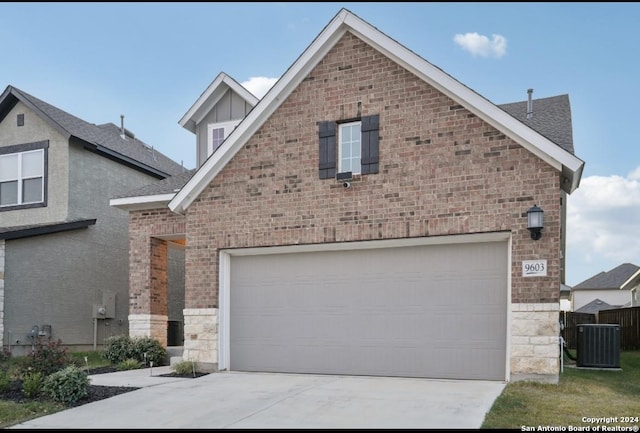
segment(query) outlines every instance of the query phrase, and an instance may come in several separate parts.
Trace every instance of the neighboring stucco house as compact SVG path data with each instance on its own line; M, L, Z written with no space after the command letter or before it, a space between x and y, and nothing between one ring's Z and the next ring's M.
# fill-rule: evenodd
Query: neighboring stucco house
M624 263L606 272L601 272L586 280L572 287L572 301L573 311L577 311L588 304L597 299L611 306L615 305L625 307L636 306L640 305L640 267L631 263Z
M229 79L207 89L245 103L246 116L181 187L116 198L110 204L130 211L131 289L130 319L133 331L162 338L167 329L163 260L169 240L183 239L185 248L184 358L199 362L202 368L225 370L396 376L510 381L528 378L556 382L559 376L559 293L564 277L566 199L579 185L584 163L574 155L569 101L567 95L508 104L496 105L343 8L257 104ZM195 132L199 152L203 152L207 132L219 121L209 115L221 100L202 96L179 123ZM543 236L535 241L527 226L528 211L536 205L544 211Z
M9 85L0 96L0 332L3 345L19 355L30 349L38 336L61 341L64 346L85 351L102 344L107 336L129 333L128 316L129 306L128 213L109 205L109 199L118 193L136 188L185 171L180 165L134 137L130 131L111 123L100 125L91 124ZM177 251L174 277L177 285L183 284L183 251Z

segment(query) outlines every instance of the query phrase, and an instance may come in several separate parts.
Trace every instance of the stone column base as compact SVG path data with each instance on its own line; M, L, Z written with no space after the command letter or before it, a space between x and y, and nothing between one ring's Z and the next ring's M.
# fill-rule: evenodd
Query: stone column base
M218 370L218 323L219 317L217 308L201 309L184 309L184 344L183 359L196 362L200 370L204 372L214 372Z
M511 381L532 380L547 383L558 383L560 370L560 350L559 303L519 303L512 305L511 328L511 352L510 361Z
M129 336L133 338L140 337L150 337L159 340L165 348L167 345L167 330L168 316L162 315L140 314L133 314L128 316L129 324Z

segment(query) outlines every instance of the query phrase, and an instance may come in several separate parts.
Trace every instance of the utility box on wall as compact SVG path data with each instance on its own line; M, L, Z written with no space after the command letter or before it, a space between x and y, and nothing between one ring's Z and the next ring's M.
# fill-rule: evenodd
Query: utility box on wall
M104 318L111 319L116 317L116 292L103 292L103 299L102 304L105 308L105 313Z
M620 368L620 325L616 324L577 324L577 356L576 367Z

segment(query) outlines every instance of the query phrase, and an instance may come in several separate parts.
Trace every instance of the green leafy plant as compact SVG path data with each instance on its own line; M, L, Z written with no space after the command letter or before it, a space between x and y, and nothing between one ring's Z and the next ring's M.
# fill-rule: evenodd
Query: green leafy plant
M8 371L4 370L5 369L0 369L0 392L2 392L6 391L10 388L11 382L11 376Z
M132 340L133 349L131 353L132 357L142 362L146 366L150 366L152 361L154 366L164 365L167 354L166 350L160 342L159 340L149 337L137 337Z
M44 375L40 372L33 372L26 374L23 378L22 387L24 395L29 398L34 398L38 396L42 389L44 381Z
M138 360L131 358L129 358L117 364L116 369L120 371L138 369L142 367L142 365Z
M60 403L67 405L74 403L87 395L90 381L86 373L75 365L71 365L46 377L42 389L43 393L53 400Z
M113 364L117 364L126 360L127 359L132 357L133 343L132 339L127 335L118 335L107 338L102 352L102 356Z
M193 361L181 361L171 366L175 373L181 375L194 374L196 370L196 363Z
M159 366L164 365L167 354L166 350L159 340L149 337L138 337L132 338L127 335L109 337L105 342L105 346L103 350L103 357L107 359L113 364L118 364L130 358L137 360L145 366L149 366L152 361L154 366Z

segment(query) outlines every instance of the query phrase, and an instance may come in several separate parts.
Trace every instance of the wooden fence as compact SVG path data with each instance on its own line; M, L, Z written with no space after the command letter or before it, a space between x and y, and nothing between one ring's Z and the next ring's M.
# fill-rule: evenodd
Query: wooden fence
M604 310L599 312L597 316L598 323L603 324L620 324L620 338L622 350L640 350L640 307L633 307L611 310Z
M563 325L563 328L561 334L566 344L569 349L577 349L577 325L582 324L593 324L597 323L597 318L595 314L570 312L566 311L560 311L560 320Z
M564 327L561 334L569 349L577 349L577 325L582 324L616 324L620 325L620 340L621 350L640 350L640 307L633 307L610 310L603 310L594 314L570 312L560 312L560 320Z

